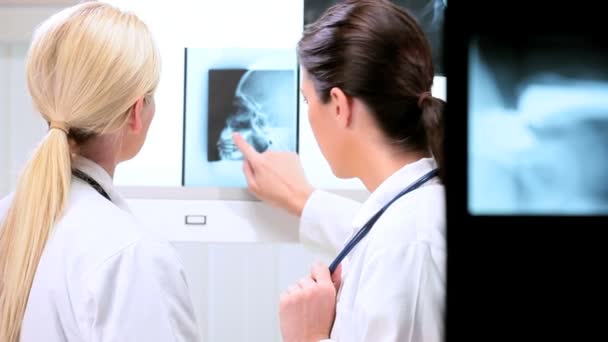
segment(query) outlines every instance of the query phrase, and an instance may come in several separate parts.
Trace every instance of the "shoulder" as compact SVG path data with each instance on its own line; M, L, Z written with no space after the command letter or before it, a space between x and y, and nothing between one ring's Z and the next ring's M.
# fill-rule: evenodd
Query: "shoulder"
M446 212L445 189L441 183L437 182L420 188L398 200L390 207L386 211L371 231L375 230L374 239L379 244L386 247L395 245L400 246L416 242L423 242L435 248L445 249Z
M365 263L368 270L374 268L383 269L388 265L393 265L386 272L392 272L396 278L398 274L414 274L412 267L423 272L430 272L441 283L441 279L445 279L445 268L447 255L446 244L446 238L445 195L444 186L439 183L434 183L420 188L397 201L390 207L378 221L370 233Z
M88 187L74 184L71 191L69 201L64 214L55 227L53 235L46 248L51 252L64 254L68 260L74 261L74 267L81 272L88 273L110 259L122 256L138 257L148 254L163 254L168 246L148 232L136 219L132 214L121 209L95 192Z
M307 221L318 222L322 216L327 215L329 209L333 213L336 207L340 208L341 211L347 211L349 215L356 211L361 207L362 203L353 199L335 194L330 192L317 189L312 193L306 202L302 212L301 219L303 221Z
M120 298L124 295L133 296L145 296L136 300L151 301L150 295L159 301L159 296L177 297L183 306L189 306L189 291L187 279L183 263L175 250L169 242L148 238L142 238L118 250L114 253L103 258L96 259L94 263L90 265L83 279L90 295L98 301L120 302L123 304L131 301L131 299Z
M177 253L169 243L146 238L129 245L100 261L86 274L85 285L89 296L97 306L93 309L100 317L111 316L112 306L126 309L130 306L135 305L157 313L157 319L165 319L162 317L194 317L187 278L183 264Z
M147 238L143 238L125 247L98 263L86 278L87 304L87 312L96 324L96 333L106 330L110 330L122 339L137 341L161 340L166 341L194 341L199 339L197 322L188 284L182 262L173 248L168 242Z
M160 240L150 237L144 237L129 244L103 259L94 265L93 273L97 276L105 277L110 273L120 273L124 270L129 270L125 275L128 277L133 277L142 276L143 278L156 277L173 277L177 275L185 279L182 261L173 247L169 242Z

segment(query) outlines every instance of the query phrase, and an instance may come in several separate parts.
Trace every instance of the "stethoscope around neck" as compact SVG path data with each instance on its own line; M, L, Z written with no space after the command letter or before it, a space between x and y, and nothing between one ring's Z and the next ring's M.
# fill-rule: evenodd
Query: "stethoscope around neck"
M111 198L110 197L100 184L87 174L84 172L78 169L72 169L72 175L77 178L87 183L102 196L108 200L108 201L112 202Z
M439 174L438 169L433 169L433 170L424 175L406 188L397 195L368 220L368 221L355 235L346 245L334 260L329 267L330 273L333 274L337 267L352 250L369 232L374 225L387 209L396 201L408 193L420 187L425 183Z

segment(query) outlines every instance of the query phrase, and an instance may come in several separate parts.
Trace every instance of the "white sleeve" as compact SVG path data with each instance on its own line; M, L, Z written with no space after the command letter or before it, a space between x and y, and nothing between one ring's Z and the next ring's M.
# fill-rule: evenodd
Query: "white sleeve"
M88 305L91 316L91 325L88 340L97 342L116 341L183 342L201 341L189 291L182 265L176 253L168 243L145 240L128 247L107 260L92 276L89 283L91 298Z
M299 236L301 242L323 250L333 255L339 252L352 231L352 221L362 204L354 200L319 190L315 190L306 203L301 216Z
M438 265L434 263L429 245L423 242L415 242L405 246L389 248L372 255L362 271L361 277L362 281L358 289L349 327L354 330L352 334L353 340L348 342L369 342L373 341L400 342L442 342L444 322L445 285Z

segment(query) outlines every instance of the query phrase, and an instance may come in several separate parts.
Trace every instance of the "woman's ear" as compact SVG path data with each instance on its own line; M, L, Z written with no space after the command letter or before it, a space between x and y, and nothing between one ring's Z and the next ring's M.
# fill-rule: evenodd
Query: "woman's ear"
M142 130L144 126L143 123L143 119L144 97L138 99L136 103L132 106L130 110L128 122L129 132L133 134L139 134Z
M350 126L352 121L352 116L353 112L352 103L353 105L352 99L348 96L338 87L335 87L330 90L330 103L333 110L334 117L337 121L339 126L345 128Z

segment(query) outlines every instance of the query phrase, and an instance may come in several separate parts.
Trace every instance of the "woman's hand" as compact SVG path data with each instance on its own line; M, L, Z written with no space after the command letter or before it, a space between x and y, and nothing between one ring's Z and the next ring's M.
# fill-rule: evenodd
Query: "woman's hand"
M237 133L233 133L233 138L236 145L240 150L244 157L243 169L247 180L249 190L260 199L274 205L284 209L296 216L300 216L308 199L315 189L307 182L298 154L291 152L280 152L270 151L262 153L257 152L244 138Z
M290 287L286 293L281 295L279 308L281 332L285 342L317 342L324 339L328 339L334 322L336 309L336 297L341 281L341 265L331 276L327 266L319 263L314 265L310 276L302 279L297 284Z

